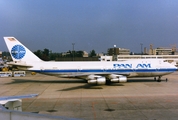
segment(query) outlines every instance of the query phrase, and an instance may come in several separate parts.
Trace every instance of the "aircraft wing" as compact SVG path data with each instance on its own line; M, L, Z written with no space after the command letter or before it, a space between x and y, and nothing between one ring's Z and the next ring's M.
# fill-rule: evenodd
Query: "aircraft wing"
M5 104L7 102L19 100L25 98L30 98L38 96L38 94L28 94L30 95L26 95L12 96L0 97L0 110L7 110L7 108L2 104Z
M16 99L30 98L38 96L38 94L28 94L30 95L26 95L12 96L0 97L0 101L5 101L6 100L10 101Z
M85 78L87 76L91 75L91 72L90 74L86 73L82 74L78 73L76 74L70 75L66 75L66 77L72 77L81 78ZM111 74L108 73L96 73L98 74L94 73L94 75L99 75L105 77ZM118 73L111 73L114 74L119 75L128 76L131 74L129 73L120 73L116 72ZM65 77L64 75L63 77Z

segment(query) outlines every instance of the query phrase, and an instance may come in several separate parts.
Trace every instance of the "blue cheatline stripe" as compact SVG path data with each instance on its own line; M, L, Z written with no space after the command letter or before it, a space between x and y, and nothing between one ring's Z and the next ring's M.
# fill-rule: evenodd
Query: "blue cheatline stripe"
M178 69L173 69L167 68L169 69L125 69L113 70L109 70L93 69L88 69L80 70L76 69L60 70L31 70L35 72L48 73L60 73L58 74L63 73L72 73L76 72L85 73L103 73L101 72L106 73L114 73L118 72L119 73L123 73L128 72L126 73L131 72L173 72L177 70Z

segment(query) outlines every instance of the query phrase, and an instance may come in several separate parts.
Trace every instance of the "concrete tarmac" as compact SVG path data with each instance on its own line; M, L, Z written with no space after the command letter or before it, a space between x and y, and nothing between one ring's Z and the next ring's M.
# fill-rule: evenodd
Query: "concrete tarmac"
M29 74L25 77L16 77L0 78L0 96L10 96L17 95L34 94L38 93L40 95L35 98L23 99L22 107L24 111L28 112L32 112L40 114L48 114L58 116L63 116L72 118L76 118L88 120L98 120L96 119L115 120L121 119L128 120L148 120L146 119L155 120L177 120L178 116L178 72L162 77L162 82L157 82L152 79L154 78L135 78L129 79L127 83L116 83L108 85L96 86L88 85L84 80L64 78L60 78L38 74L33 76ZM166 82L165 78L168 78L168 81Z

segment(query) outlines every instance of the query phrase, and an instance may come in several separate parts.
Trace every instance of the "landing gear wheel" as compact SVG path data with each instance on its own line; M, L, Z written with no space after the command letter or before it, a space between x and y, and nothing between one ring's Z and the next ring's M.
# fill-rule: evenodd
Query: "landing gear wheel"
M161 80L157 80L157 82L161 82Z
M110 85L111 83L111 81L110 80L106 80L106 85Z
M159 76L157 82L161 82L161 76Z
M162 81L161 78L163 76L158 76L158 78L157 80L155 76L154 79L154 81L161 82ZM166 83L168 81L167 77L166 79Z

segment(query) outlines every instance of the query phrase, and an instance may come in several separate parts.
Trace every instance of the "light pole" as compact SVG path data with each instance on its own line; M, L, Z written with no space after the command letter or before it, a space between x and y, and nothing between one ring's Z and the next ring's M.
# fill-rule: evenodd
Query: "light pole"
M72 54L73 52L73 62L74 60L74 49L75 43L72 43L73 49Z

